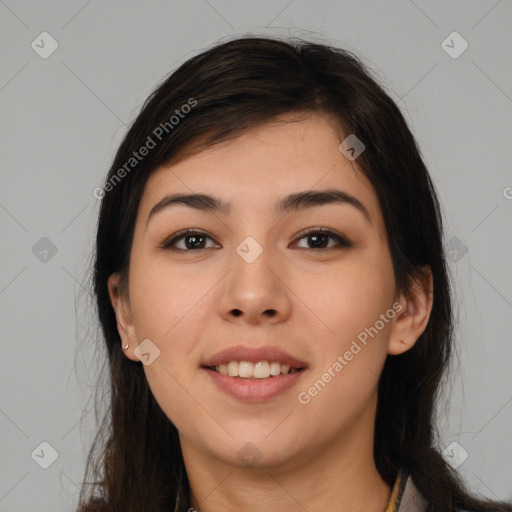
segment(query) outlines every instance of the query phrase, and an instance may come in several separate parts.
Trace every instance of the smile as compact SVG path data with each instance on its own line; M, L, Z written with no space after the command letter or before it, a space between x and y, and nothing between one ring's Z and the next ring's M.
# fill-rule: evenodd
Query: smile
M280 363L279 361L259 361L255 363L248 361L228 361L230 362L209 367L209 369L218 373L232 377L242 379L266 379L272 377L276 377L281 375L292 374L303 369Z

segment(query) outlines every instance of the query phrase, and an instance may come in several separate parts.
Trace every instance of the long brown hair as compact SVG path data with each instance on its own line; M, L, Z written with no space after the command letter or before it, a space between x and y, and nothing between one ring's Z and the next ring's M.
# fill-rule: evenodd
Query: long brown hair
M438 448L438 435L435 425L435 405L452 356L453 320L451 292L443 243L443 225L437 195L415 141L400 110L358 58L348 51L298 39L283 40L259 37L244 37L217 45L185 62L149 96L119 147L104 186L97 230L93 285L109 370L110 401L87 461L86 478L81 490L79 512L107 511L111 512L172 511L179 494L182 509L187 510L189 487L176 428L164 414L151 393L141 364L128 359L123 352L107 287L107 278L116 271L126 278L137 210L146 181L155 168L211 145L240 135L243 131L283 114L310 112L334 116L345 134L355 134L367 146L356 162L375 188L385 221L397 288L405 292L427 264L432 271L434 284L433 309L425 331L413 347L400 356L388 356L379 381L374 448L375 465L383 479L392 487L400 467L407 471L430 504L428 510L450 512L462 508L471 511L512 511L512 506L471 497L457 473L446 463ZM144 157L127 166L135 151L148 143L148 136L155 144Z

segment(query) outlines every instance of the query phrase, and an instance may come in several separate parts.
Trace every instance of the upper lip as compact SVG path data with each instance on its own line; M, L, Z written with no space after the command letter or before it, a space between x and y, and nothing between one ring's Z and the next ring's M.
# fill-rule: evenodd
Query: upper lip
M303 368L308 367L306 363L292 356L279 348L270 346L257 348L253 347L239 345L239 346L230 347L220 351L203 362L201 366L210 367L217 366L221 364L225 364L231 361L246 361L256 363L260 361L277 362L295 368Z

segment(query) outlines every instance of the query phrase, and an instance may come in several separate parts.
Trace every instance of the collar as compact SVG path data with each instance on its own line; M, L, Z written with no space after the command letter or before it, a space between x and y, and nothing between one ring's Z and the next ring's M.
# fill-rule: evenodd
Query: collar
M411 476L403 469L399 471L392 490L390 501L384 512L425 512L427 507L428 503L416 487Z

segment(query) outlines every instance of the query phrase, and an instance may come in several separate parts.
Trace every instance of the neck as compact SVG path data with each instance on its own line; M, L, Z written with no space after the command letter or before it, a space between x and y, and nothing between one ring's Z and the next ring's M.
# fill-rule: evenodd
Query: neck
M199 512L222 512L238 510L253 512L264 510L268 512L305 512L345 511L356 512L383 512L390 500L391 488L381 478L374 463L373 452L373 421L369 421L372 411L367 409L351 427L341 435L337 433L335 438L326 439L322 446L314 448L313 453L301 453L283 464L255 469L231 465L207 456L182 439L182 449L191 491L190 496L191 506Z

